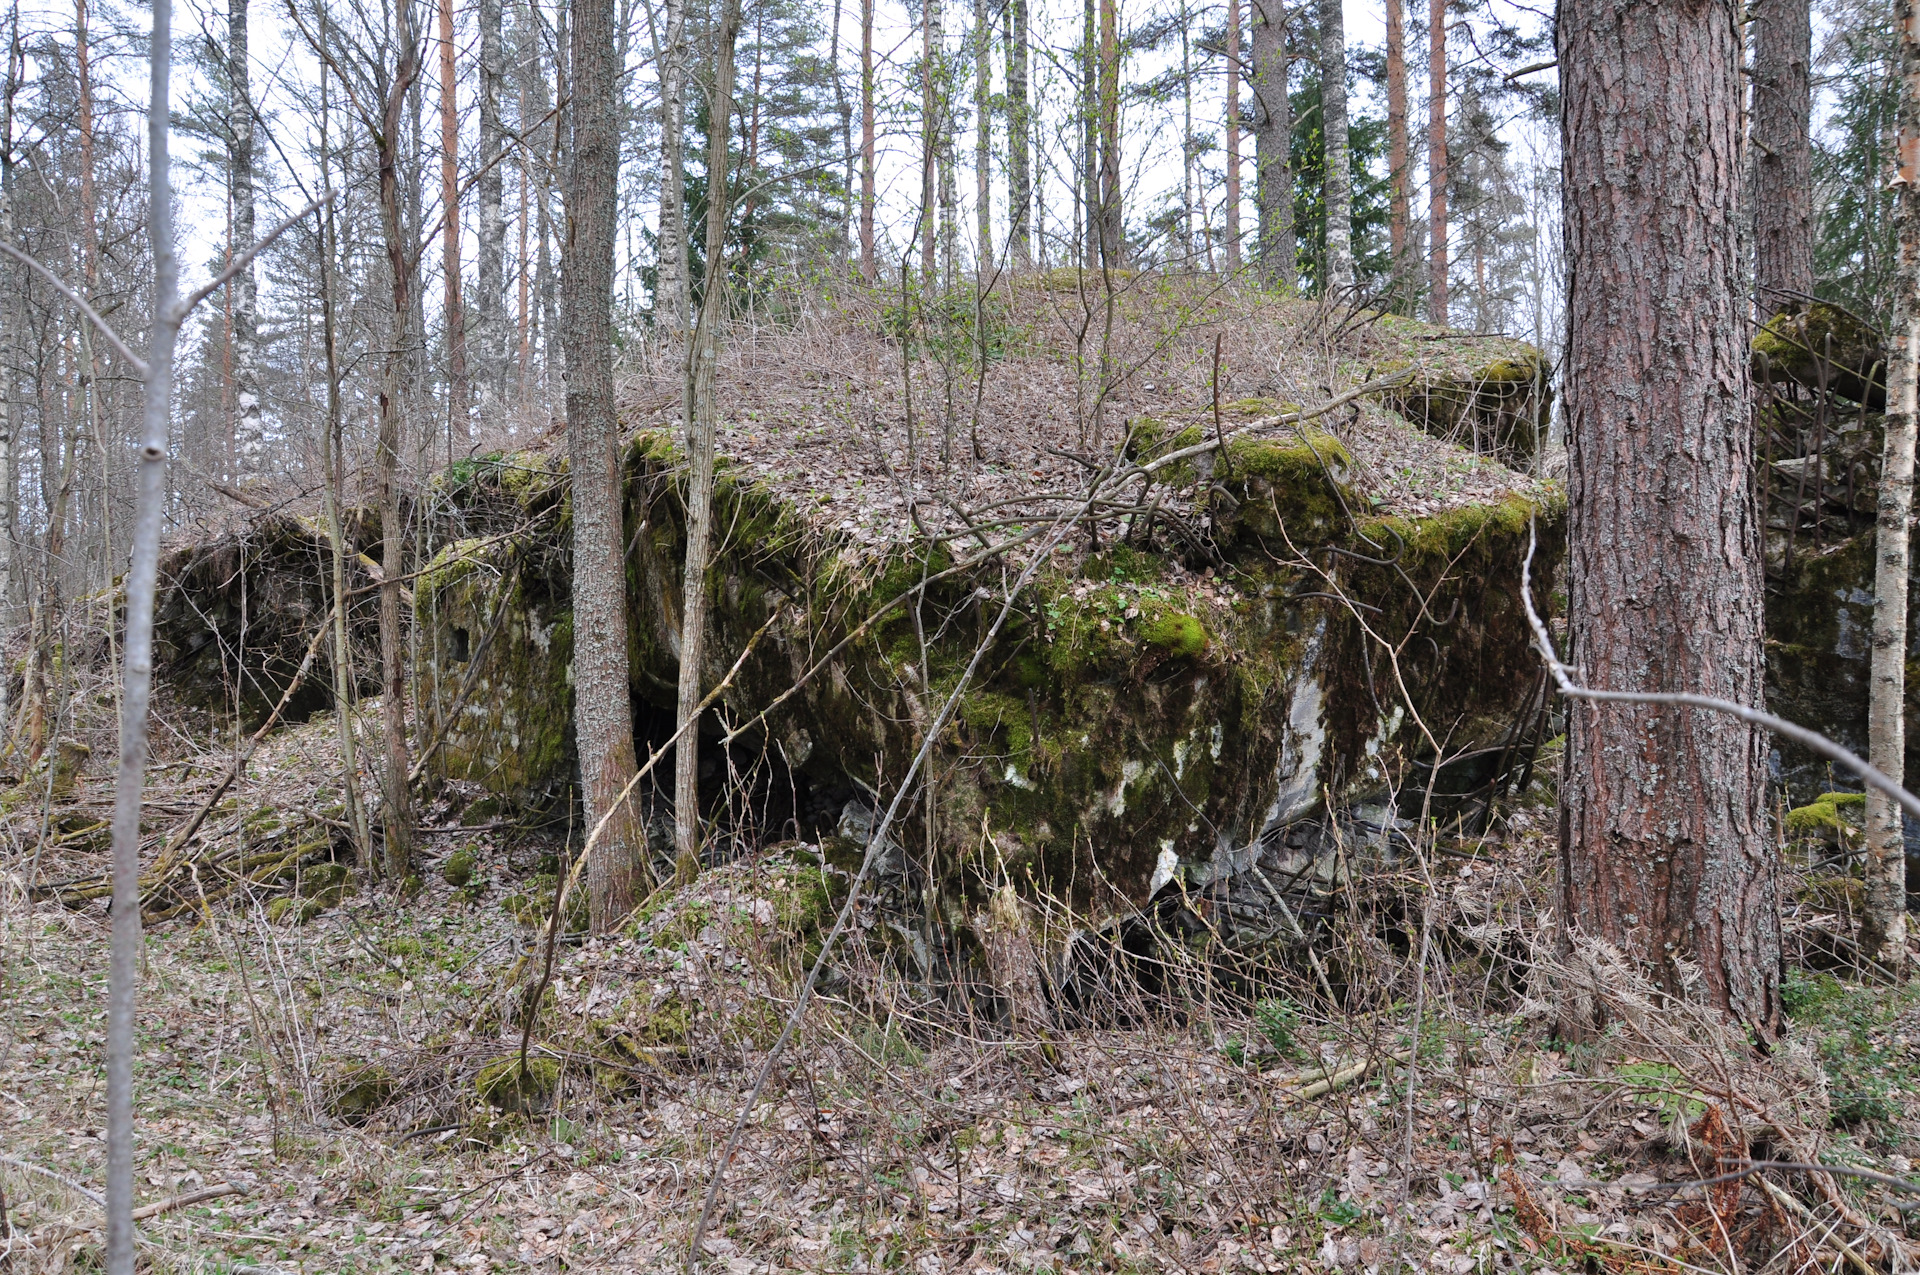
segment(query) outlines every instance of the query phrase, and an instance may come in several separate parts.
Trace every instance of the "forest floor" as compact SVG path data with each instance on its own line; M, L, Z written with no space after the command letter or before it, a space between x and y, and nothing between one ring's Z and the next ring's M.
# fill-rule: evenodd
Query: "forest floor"
M1666 1190L1740 1164L1749 1137L1773 1156L1908 1174L1920 1137L1920 995L1812 970L1831 919L1794 903L1789 1039L1766 1060L1683 1005L1654 1006L1602 952L1555 967L1540 940L1550 869L1543 807L1517 810L1500 837L1432 847L1400 871L1352 888L1322 955L1345 1000L1333 1009L1296 968L1257 991L1198 977L1102 1024L1049 1023L1035 1006L994 1023L964 1017L869 961L827 987L764 1096L726 1178L701 1269L771 1271L1476 1271L1571 1267L1624 1271L1888 1268L1911 1260L1895 1193L1870 1180L1792 1175ZM819 872L803 847L781 847L656 898L613 940L562 946L521 1074L522 1006L543 957L537 929L557 841L505 828L426 837L420 893L323 895L313 909L236 893L158 925L149 933L140 989L138 1201L169 1206L141 1224L141 1254L154 1272L682 1270L688 1238L718 1154L789 1000ZM9 816L10 850L0 869L0 1169L12 1272L92 1270L99 1260L104 1159L103 1058L108 926L103 907L27 901L40 808ZM318 723L289 731L255 761L249 802L325 784L311 769L328 736ZM1615 1027L1586 1046L1555 1041L1555 1017L1580 996L1603 1001ZM1426 928L1395 921L1426 880ZM872 928L852 953L885 951Z

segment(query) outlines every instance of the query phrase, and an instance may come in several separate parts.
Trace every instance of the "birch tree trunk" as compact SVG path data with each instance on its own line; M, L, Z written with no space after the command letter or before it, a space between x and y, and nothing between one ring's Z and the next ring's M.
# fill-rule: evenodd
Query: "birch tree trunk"
M1032 185L1030 169L1029 79L1028 60L1028 0L1009 0L1007 8L1008 19L1007 54L1008 203L1010 226L1010 253L1015 270L1024 270L1032 265Z
M1430 321L1443 327L1448 324L1448 263L1447 223L1448 207L1447 100L1447 43L1446 38L1447 0L1429 0L1429 121L1428 138L1429 160L1429 285L1428 308Z
M589 828L607 816L605 832L586 868L591 927L602 934L633 909L646 874L643 833L629 801L613 809L636 769L629 683L623 484L612 369L612 292L620 143L612 0L573 0L572 50L571 163L565 200L567 228L562 257L562 306L567 348L566 395L573 516L573 558L575 725Z
M977 242L976 273L983 285L990 277L994 259L991 198L991 54L992 50L991 31L986 0L974 0L974 75L976 214L976 234Z
M687 69L686 0L665 0L665 41L660 78L662 146L662 183L659 212L656 320L675 342L684 336L687 328L689 297L689 270L685 216L685 165L684 156L685 100Z
M263 478L267 463L258 363L257 298L254 268L249 264L230 284L234 419L232 425L237 479L244 484ZM250 96L249 0L229 0L227 54L230 188L233 243L240 252L252 244L257 229L254 166L254 122Z
M1868 762L1895 778L1905 775L1905 671L1916 428L1920 411L1920 0L1900 0L1897 12L1901 44L1901 92L1897 109L1896 188L1899 262L1876 536L1876 598L1870 678ZM1907 964L1907 894L1904 824L1901 808L1876 789L1869 788L1866 806L1868 849L1866 896L1859 937L1862 954L1902 976Z
M1227 0L1224 69L1225 80L1226 118L1224 123L1226 164L1225 179L1225 204L1223 230L1226 266L1229 273L1237 272L1241 264L1240 231L1241 178L1240 125L1241 35L1243 22L1239 0Z
M936 268L936 248L938 221L936 204L939 151L939 33L941 0L922 0L922 32L921 187L919 217L921 241L922 288L931 293L937 287Z
M956 132L952 103L955 89L955 68L947 54L944 33L945 7L939 0L929 0L934 22L932 36L936 53L935 68L936 133L940 216L939 227L941 287L953 287L957 279L958 244L960 236L957 195L957 157L955 152Z
M135 1002L142 937L140 898L141 809L153 664L152 647L154 608L171 420L171 379L177 327L177 268L174 254L170 178L170 0L153 0L148 119L149 233L154 269L150 346L144 378L144 405L131 558L125 582L125 630L122 707L112 832L112 927L107 1034L107 1269L110 1275L135 1275L135 1240L133 1223Z
M453 0L438 0L439 44L443 269L444 281L444 315L448 363L448 451L463 450L470 437L465 319L461 288L461 255L458 167L459 153L457 91L454 51Z
M15 536L18 523L16 504L17 439L19 424L16 371L21 350L22 294L10 260L0 272L0 650L10 649L13 628ZM0 242L16 247L13 211L14 178L14 132L13 101L21 80L21 49L16 12L9 35L3 100L0 104ZM10 747L11 704L9 700L10 677L0 677L0 752Z
M1739 266L1739 23L1733 0L1692 5L1563 6L1559 26L1569 285L1567 383L1570 661L1598 689L1696 693L1759 707L1764 689L1761 540L1754 494L1747 318ZM1568 930L1610 942L1642 965L1664 990L1711 1004L1770 1040L1780 1029L1780 935L1773 848L1764 811L1767 741L1757 728L1731 716L1666 705L1573 705L1562 796L1561 901ZM1577 1034L1595 1025L1571 1020L1562 1027Z
M1354 280L1351 225L1351 178L1348 151L1347 63L1341 0L1321 0L1321 77L1325 172L1323 192L1326 220L1326 288L1338 293L1352 288Z
M1298 280L1296 260L1297 245L1293 214L1293 178L1290 153L1292 117L1288 93L1289 71L1286 41L1288 17L1283 0L1252 0L1253 87L1255 96L1256 198L1258 217L1258 268L1262 281L1269 287L1297 288Z
M712 495L717 427L715 388L719 325L726 315L728 276L725 260L725 234L729 210L728 150L733 98L734 53L741 22L741 0L723 0L714 58L715 84L709 129L710 180L706 232L707 279L685 363L684 411L688 426L687 546L684 572L675 755L675 819L676 879L689 882L699 872L702 826L699 804L699 734L696 710L703 695L702 666L708 602L706 574L710 556Z
M1754 262L1757 311L1761 323L1783 308L1791 308L1812 291L1812 166L1810 136L1810 78L1811 32L1809 0L1760 0L1752 6L1754 31L1752 103Z

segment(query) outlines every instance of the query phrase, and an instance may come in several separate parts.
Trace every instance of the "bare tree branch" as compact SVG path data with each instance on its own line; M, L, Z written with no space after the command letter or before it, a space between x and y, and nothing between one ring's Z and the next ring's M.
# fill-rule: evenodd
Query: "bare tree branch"
M270 246L288 229L333 199L334 193L330 192L313 201L278 225L251 248L234 258L222 273L185 299L167 319L177 326L182 323L199 303L250 266L257 257Z
M1805 746L1853 770L1861 780L1887 794L1915 818L1920 819L1920 798L1854 753L1821 734L1758 709L1727 700L1688 693L1663 693L1599 690L1575 684L1568 669L1557 657L1546 629L1531 601L1530 567L1535 548L1534 526L1530 521L1528 551L1521 570L1522 601L1539 650L1562 695L1595 702L1637 703L1693 707L1726 714L1762 727Z
M102 333L120 356L131 365L142 378L147 377L148 367L146 361L135 355L113 328L72 288L63 281L49 268L30 255L0 240L0 251L12 257L37 272L71 301L92 324Z

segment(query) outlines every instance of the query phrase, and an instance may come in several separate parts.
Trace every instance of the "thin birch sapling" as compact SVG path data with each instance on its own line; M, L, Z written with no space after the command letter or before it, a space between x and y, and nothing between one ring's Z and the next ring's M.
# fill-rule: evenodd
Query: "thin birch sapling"
M183 300L179 295L169 187L171 0L154 0L150 56L150 102L148 115L149 237L154 266L153 315L148 355L144 360L68 285L44 265L10 244L0 241L0 252L28 266L64 294L142 379L144 404L136 479L136 511L125 591L125 632L119 754L112 825L112 921L107 1040L107 1268L110 1275L133 1275L133 1068L135 996L141 936L140 899L140 813L148 739L148 712L152 686L154 609L168 457L173 361L180 327L200 302L252 265L254 258L283 232L320 205L312 202L249 250L236 255L220 276Z

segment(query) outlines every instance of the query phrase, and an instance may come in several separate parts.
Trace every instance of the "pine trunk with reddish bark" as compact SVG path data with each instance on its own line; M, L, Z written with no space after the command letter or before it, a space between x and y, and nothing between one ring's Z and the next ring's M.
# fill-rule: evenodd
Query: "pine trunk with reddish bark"
M1565 404L1568 435L1570 662L1601 689L1699 693L1759 707L1763 700L1762 555L1753 486L1747 315L1738 263L1740 17L1731 0L1657 1L1624 10L1582 3L1562 8L1559 27L1570 320ZM1771 1039L1780 1030L1780 936L1774 848L1764 812L1766 737L1753 726L1727 715L1683 707L1582 703L1569 708L1567 775L1562 788L1562 912L1570 932L1610 942L1638 962L1663 989L1699 998Z

